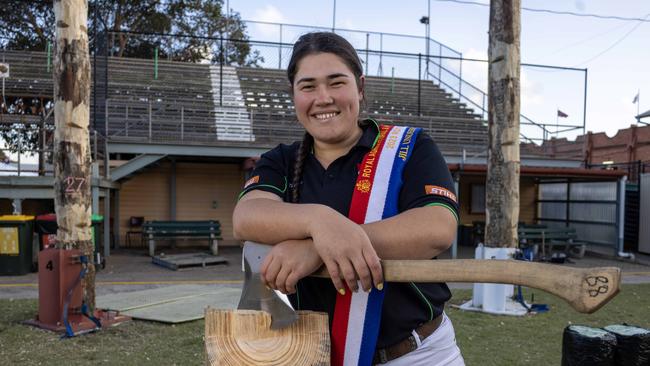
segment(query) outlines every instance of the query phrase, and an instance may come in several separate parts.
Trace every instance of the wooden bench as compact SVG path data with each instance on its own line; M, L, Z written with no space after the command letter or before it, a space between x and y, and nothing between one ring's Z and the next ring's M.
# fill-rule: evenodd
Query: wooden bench
M586 243L578 240L575 228L565 227L559 227L549 228L543 225L533 225L518 228L518 233L520 245L528 246L532 246L536 244L540 245L542 253L542 257L546 258L546 251L549 250L549 255L551 255L554 247L564 247L564 253L568 256L572 254L579 258L585 257Z
M155 254L155 243L156 239L205 239L209 240L211 253L214 255L218 255L218 241L221 237L220 225L219 221L213 220L208 220L204 221L148 221L143 224L143 234L149 245L149 255L153 257Z

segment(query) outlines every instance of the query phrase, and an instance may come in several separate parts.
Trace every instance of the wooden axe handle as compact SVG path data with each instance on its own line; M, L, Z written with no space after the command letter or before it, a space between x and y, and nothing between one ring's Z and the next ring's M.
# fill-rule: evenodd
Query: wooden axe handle
M456 260L382 260L384 280L388 282L461 282L484 283L500 283L521 285L538 289L555 295L565 300L576 310L583 313L591 313L599 309L619 292L620 278L620 269L616 267L572 268L555 265L511 260L487 260L460 259ZM320 277L329 277L327 270L323 268L313 275Z

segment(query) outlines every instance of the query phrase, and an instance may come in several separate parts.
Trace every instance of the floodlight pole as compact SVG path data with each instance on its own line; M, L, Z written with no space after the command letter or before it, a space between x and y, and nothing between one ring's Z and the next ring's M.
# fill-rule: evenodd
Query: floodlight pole
M333 0L333 11L332 28L332 32L335 32L335 28L336 10L336 0Z
M429 57L430 53L429 49L430 29L430 0L428 0L428 16L422 16L419 20L421 24L425 25L425 53L426 59L425 64L425 78L428 78L429 70Z
M583 121L582 132L583 136L585 133L586 125L586 121L587 101L587 92L588 74L588 70L586 67L584 70L584 86L583 113Z

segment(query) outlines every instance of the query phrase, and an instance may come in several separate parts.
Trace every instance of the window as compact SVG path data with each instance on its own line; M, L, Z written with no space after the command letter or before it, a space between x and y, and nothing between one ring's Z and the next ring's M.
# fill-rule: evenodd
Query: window
M471 200L470 213L473 214L485 213L485 184L471 184Z

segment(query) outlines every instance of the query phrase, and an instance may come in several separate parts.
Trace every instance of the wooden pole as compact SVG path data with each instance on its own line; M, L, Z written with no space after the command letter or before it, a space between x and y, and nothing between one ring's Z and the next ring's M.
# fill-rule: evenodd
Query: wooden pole
M84 300L93 313L95 302L95 270L93 264L93 245L91 231L91 158L89 142L89 117L90 69L87 28L87 0L55 0L54 5L56 36L53 65L55 132L54 140L55 206L58 227L57 236L57 247L64 249L80 249L88 259L87 272L82 283Z
M519 185L520 163L519 140L520 92L520 0L491 0L490 10L489 43L488 57L489 61L488 118L488 163L486 189L486 223L485 244L489 247L517 247L517 227L519 215Z

